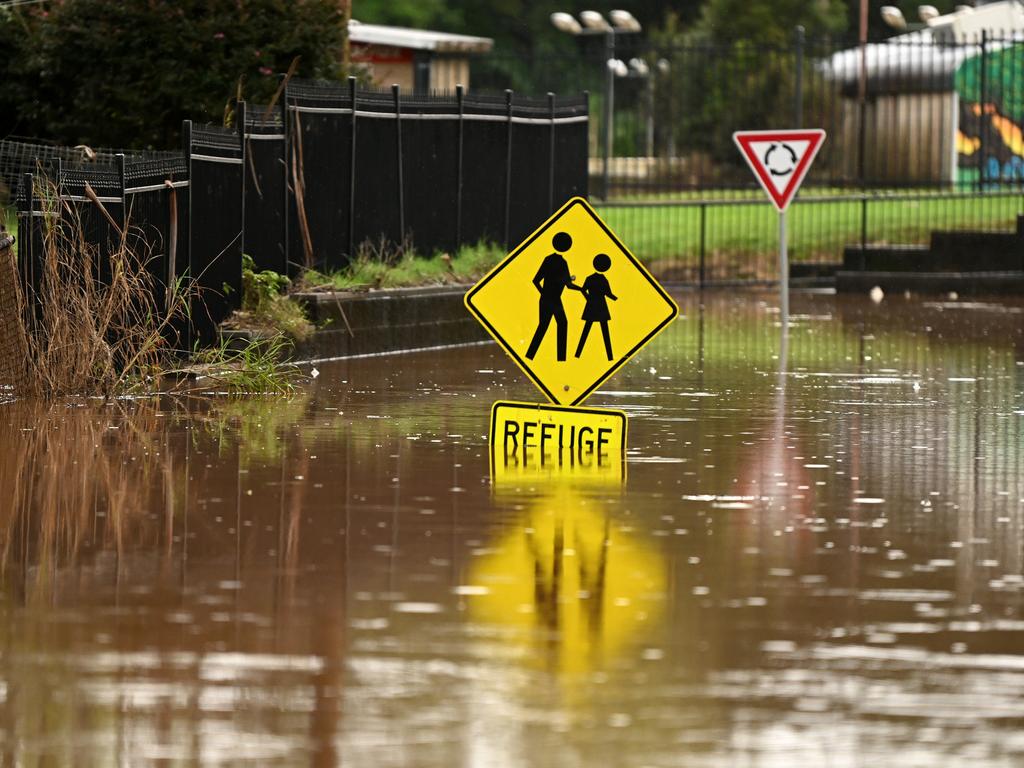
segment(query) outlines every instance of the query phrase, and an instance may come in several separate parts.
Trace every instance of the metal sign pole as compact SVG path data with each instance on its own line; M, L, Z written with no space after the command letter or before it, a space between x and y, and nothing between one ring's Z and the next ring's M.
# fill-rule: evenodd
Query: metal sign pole
M779 212L779 258L780 280L780 320L784 335L788 332L789 318L789 272L787 246L786 213L785 210Z

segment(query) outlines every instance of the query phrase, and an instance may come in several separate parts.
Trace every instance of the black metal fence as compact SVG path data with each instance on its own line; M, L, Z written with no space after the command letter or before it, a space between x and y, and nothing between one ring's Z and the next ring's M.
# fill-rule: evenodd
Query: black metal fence
M235 308L241 294L241 259L243 243L243 206L242 167L244 146L238 131L211 126L194 126L185 122L183 152L124 155L40 147L34 172L24 173L16 196L19 221L19 268L29 296L37 296L43 263L47 217L63 218L65 204L73 210L84 241L97 246L97 279L104 283L111 278L111 253L119 247L123 231L136 252L143 255L158 287L166 295L156 297L162 304L169 289L184 277L194 282L197 290L188 309L189 323L181 325L178 341L184 348L213 340L217 324ZM22 145L18 151L27 164L32 156L31 150Z
M507 245L518 242L570 196L587 194L587 146L588 100L586 95L527 97L508 91L502 94L456 92L405 97L397 87L384 91L357 89L354 78L347 83L289 82L280 109L251 108L247 118L246 223L261 235L247 238L246 248L258 266L293 273L302 267L333 268L344 266L364 242L400 247L410 244L424 255L486 240Z
M677 279L715 281L773 279L778 221L730 138L734 130L800 127L823 127L829 135L790 214L790 258L796 262L837 262L846 245L927 242L933 230L1013 230L1017 214L1024 212L1024 36L985 33L964 40L926 29L864 46L835 40L809 39L796 30L788 46L762 46L748 42L654 44L629 35L616 35L612 65L608 67L606 42L599 37L570 54L546 57L492 56L474 74L475 86L560 90L569 84L591 90L589 186L601 212L631 247L664 275Z
M250 254L259 268L294 273L305 267L328 269L344 267L364 242L376 243L391 253L410 245L426 255L481 241L511 244L524 237L568 197L587 194L587 96L530 98L512 94L435 94L405 99L397 87L387 92L357 89L354 78L345 84L293 81L285 87L280 107L237 107L236 129L184 124L182 153L129 154L11 143L0 147L0 168L9 169L7 182L18 189L20 268L25 286L36 290L43 257L45 220L62 209L48 198L51 190L74 209L87 241L99 246L99 280L109 278L109 256L123 230L144 244L151 270L162 290L187 277L200 288L180 340L185 347L213 340L217 324L237 307L242 293L242 253Z

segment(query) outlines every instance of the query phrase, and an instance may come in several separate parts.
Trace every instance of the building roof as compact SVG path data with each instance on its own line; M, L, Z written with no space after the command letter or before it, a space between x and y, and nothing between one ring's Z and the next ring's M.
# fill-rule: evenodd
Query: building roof
M489 38L426 30L361 23L353 19L348 28L350 42L358 44L391 46L410 49L440 52L487 53L493 48L493 39Z
M1016 0L1008 0L958 11L931 19L924 28L892 37L883 42L867 44L864 51L864 66L868 89L874 91L943 91L951 89L956 72L963 61L981 54L981 36L983 31L988 34L987 51L992 52L1024 42L1024 12ZM861 69L861 51L856 47L835 53L820 66L824 73L850 88L858 82Z

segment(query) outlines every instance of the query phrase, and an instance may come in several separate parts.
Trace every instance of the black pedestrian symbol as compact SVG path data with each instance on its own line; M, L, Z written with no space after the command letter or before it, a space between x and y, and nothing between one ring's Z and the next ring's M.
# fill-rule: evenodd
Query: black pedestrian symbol
M550 324L551 319L555 319L557 340L557 360L561 362L566 360L567 337L568 327L566 315L562 303L562 293L565 288L580 291L581 287L575 284L569 270L568 264L562 254L572 248L572 238L567 232L559 232L551 239L554 251L545 258L532 282L540 293L538 325L525 357L532 360L536 354Z
M593 322L600 322L607 359L612 362L613 356L609 327L610 314L606 299L618 300L612 292L608 281L604 274L611 266L610 256L602 253L594 257L593 266L596 271L585 280L582 289L586 302L582 316L585 324L575 354L576 359L581 356Z
M798 162L798 156L794 149L787 143L777 143L773 142L765 153L763 163L771 175L776 176L788 176L794 171ZM788 161L784 153L776 153L776 149L784 149L788 155ZM773 166L773 154L775 163Z

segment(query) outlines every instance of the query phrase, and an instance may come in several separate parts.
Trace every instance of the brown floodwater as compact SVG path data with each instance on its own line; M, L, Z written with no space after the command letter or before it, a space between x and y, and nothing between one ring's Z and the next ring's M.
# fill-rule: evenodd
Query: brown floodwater
M0 761L3 765L696 766L1009 766L1024 763L1024 306L1006 301L938 301L795 294L792 337L783 353L771 294L680 294L682 317L587 402L629 413L628 467L624 484L602 475L491 477L487 437L490 404L497 399L537 400L537 392L495 345L318 363L319 374L289 398L181 399L0 405Z

